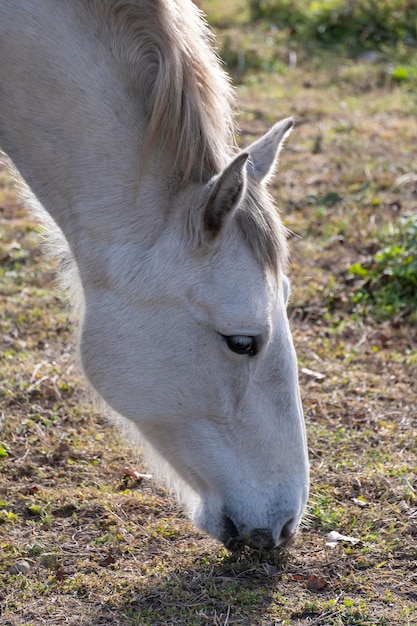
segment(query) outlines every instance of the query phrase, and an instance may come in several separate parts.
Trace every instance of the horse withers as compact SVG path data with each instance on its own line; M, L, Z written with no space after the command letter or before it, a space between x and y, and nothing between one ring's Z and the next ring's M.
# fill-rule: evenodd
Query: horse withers
M23 0L5 0L0 5L0 145L31 190L34 205L53 220L52 233L70 258L80 318L79 349L86 378L110 408L134 426L199 527L229 545L244 543L257 549L284 545L294 535L304 510L308 492L308 459L296 361L286 310L289 290L285 231L267 189L282 143L292 128L292 119L283 120L241 153L234 146L231 87L211 46L209 33L201 13L190 0L40 0L33 4Z

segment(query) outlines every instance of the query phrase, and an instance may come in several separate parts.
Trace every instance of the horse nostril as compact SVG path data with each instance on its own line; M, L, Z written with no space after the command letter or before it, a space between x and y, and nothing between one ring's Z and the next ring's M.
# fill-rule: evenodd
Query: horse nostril
M240 533L234 522L228 515L224 514L223 519L223 528L222 541L227 548L232 551L241 550L244 545L256 550L271 550L277 547L283 547L290 541L294 534L294 519L292 518L283 524L278 538L271 529L265 528L256 528L248 533Z
M283 526L281 530L281 533L279 537L279 545L285 545L290 540L294 533L293 525L294 519L292 518L286 522Z

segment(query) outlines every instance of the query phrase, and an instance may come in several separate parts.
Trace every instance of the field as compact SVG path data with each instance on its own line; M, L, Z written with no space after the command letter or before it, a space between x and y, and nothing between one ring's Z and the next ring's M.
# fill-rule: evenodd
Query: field
M236 87L242 146L253 140L279 118L294 114L297 125L283 152L273 189L284 222L291 232L292 295L289 309L298 358L311 461L311 498L303 526L294 544L279 553L245 552L235 555L194 528L166 489L154 481L139 454L87 398L71 346L72 317L59 286L55 285L56 266L43 255L41 233L19 200L16 184L5 170L0 171L0 623L5 626L76 625L112 626L168 625L417 626L417 381L416 288L406 302L398 300L394 286L390 302L378 300L370 270L399 233L400 224L411 224L417 208L417 98L416 49L396 46L349 54L347 50L301 41L294 33L261 22L249 27L246 1L201 2L217 32L219 50L229 65ZM397 268L395 264L384 276L385 287Z

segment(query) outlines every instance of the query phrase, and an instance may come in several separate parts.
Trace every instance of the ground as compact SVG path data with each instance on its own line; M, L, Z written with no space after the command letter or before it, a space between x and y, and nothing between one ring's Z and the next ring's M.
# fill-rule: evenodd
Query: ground
M205 624L288 625L417 625L417 367L416 326L405 316L380 321L352 306L348 267L373 255L380 232L390 227L400 215L415 213L417 196L416 89L394 79L389 56L350 59L316 50L313 54L294 44L277 44L273 33L224 26L219 30L219 45L226 58L234 52L238 62L232 69L237 90L242 146L252 140L279 118L294 114L297 124L282 156L273 191L291 235L292 296L289 310L298 358L311 461L311 499L301 532L289 549L275 553L244 552L235 556L193 527L172 497L152 479L139 454L88 399L72 352L71 316L60 288L54 285L55 266L42 255L40 231L20 202L13 179L3 169L0 174L0 322L1 326L0 449L0 603L2 624L9 626L50 624L89 625ZM331 543L330 531L345 536ZM270 60L258 68L257 58Z

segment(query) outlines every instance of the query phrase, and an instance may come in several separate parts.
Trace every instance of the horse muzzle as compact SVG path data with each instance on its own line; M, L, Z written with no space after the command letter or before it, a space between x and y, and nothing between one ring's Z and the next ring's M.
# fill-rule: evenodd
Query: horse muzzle
M271 550L279 547L283 547L290 542L294 535L298 524L294 519L289 519L277 529L259 528L255 528L249 531L243 529L239 531L232 519L226 513L224 516L224 525L222 537L222 541L226 547L232 551L236 551L245 546L257 550Z

